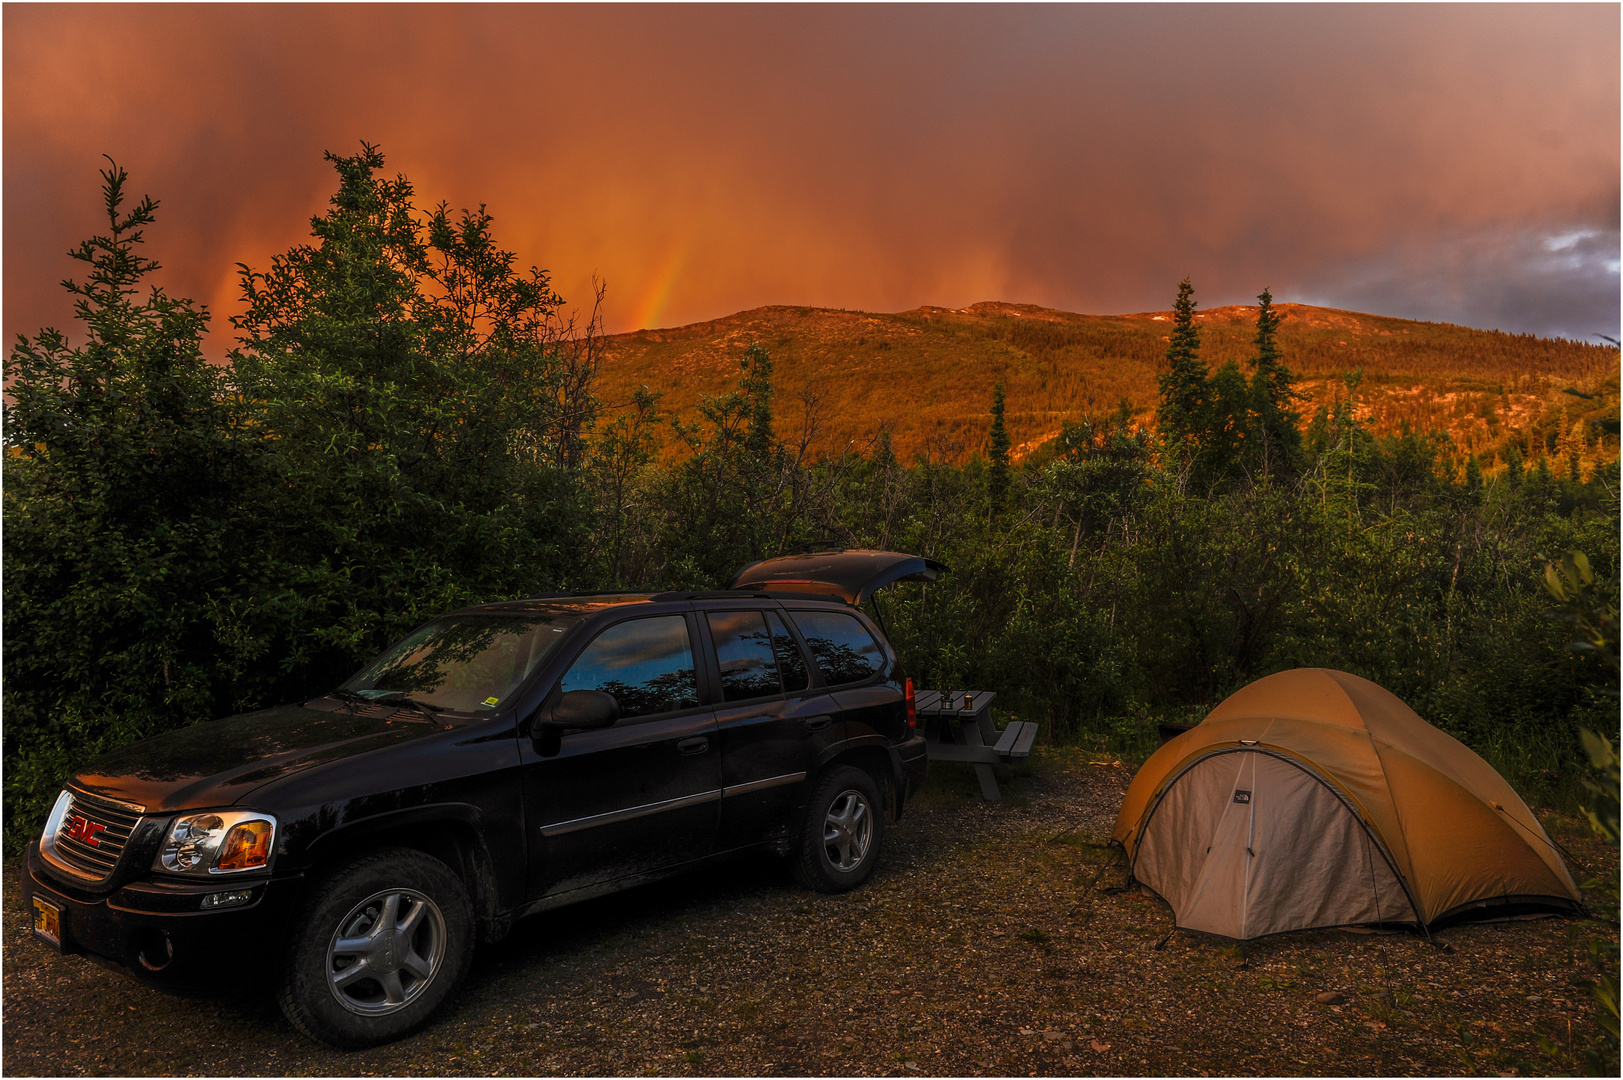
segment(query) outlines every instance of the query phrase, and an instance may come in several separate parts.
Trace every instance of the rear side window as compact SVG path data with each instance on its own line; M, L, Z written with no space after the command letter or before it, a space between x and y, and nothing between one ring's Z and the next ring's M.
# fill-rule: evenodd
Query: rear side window
M560 685L561 692L583 689L599 690L615 696L622 718L641 716L695 707L699 704L696 673L686 620L680 614L631 620L607 628L595 638L564 676Z
M838 612L796 611L793 618L823 674L826 684L833 685L862 681L876 673L882 667L882 655L879 645L868 631L854 616Z
M730 702L778 694L781 689L772 644L762 612L758 611L709 612L707 618L715 646L725 700Z

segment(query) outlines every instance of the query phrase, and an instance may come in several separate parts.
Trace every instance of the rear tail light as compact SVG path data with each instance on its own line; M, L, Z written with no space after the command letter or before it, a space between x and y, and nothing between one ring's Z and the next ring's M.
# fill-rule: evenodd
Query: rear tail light
M907 722L910 730L916 730L917 720L916 699L913 681L910 677L905 680L905 701Z

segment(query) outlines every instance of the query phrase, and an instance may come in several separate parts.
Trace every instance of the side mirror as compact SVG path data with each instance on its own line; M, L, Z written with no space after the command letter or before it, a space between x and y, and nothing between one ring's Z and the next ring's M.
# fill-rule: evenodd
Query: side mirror
M574 690L564 694L548 716L538 718L531 734L538 752L543 756L555 756L561 748L561 734L567 730L597 730L612 726L619 718L618 702L611 694L595 690Z
M563 694L558 703L553 709L548 722L565 729L588 730L602 729L613 725L619 718L618 702L611 694L596 690L574 690Z

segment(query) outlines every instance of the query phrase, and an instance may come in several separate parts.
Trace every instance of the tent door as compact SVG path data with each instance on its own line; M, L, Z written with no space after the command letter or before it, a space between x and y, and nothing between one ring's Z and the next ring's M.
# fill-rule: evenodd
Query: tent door
M1133 874L1172 905L1178 926L1243 940L1290 930L1364 923L1418 921L1404 891L1376 844L1349 806L1323 779L1294 761L1263 751L1229 750L1204 757L1173 779L1150 814L1136 852Z

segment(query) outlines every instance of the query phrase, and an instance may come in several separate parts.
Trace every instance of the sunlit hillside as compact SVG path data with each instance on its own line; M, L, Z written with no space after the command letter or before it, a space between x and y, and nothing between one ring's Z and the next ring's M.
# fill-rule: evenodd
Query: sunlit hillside
M607 340L600 387L605 404L624 402L639 383L664 394L661 408L686 415L701 397L723 391L736 379L742 354L752 341L767 347L776 362L779 423L786 436L802 432L810 416L814 452L867 449L886 426L899 453L958 460L984 448L992 384L1001 378L1007 394L1007 422L1017 455L1032 452L1059 431L1062 422L1111 410L1125 397L1145 424L1152 419L1171 312L1094 316L988 301L964 309L924 308L892 314L795 307L763 307L701 324L618 335ZM1617 414L1618 351L1614 348L1292 304L1279 304L1285 318L1280 335L1287 362L1300 378L1304 423L1317 405L1348 393L1344 375L1362 369L1354 394L1355 409L1383 434L1408 424L1421 432L1447 431L1461 460L1468 451L1493 460L1515 439L1531 461L1544 451L1562 459L1576 445L1585 464L1617 456L1615 434L1598 441L1593 420ZM1230 360L1247 365L1257 309L1232 305L1198 312L1203 357L1213 369Z

